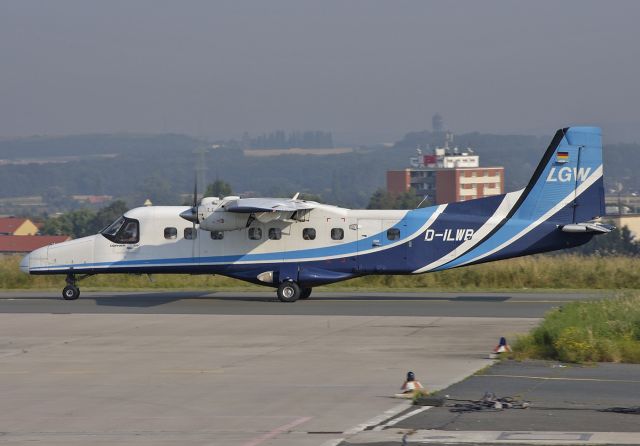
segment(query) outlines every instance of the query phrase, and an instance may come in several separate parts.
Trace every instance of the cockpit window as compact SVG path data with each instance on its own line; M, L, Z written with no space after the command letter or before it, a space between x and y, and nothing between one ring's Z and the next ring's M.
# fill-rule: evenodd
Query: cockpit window
M123 216L120 217L113 223L101 232L102 235L111 241L117 243L125 244L138 243L139 239L139 224L138 220L127 218Z
M123 217L119 217L119 218L100 232L107 237L107 235L111 236L115 236L125 222L125 218Z

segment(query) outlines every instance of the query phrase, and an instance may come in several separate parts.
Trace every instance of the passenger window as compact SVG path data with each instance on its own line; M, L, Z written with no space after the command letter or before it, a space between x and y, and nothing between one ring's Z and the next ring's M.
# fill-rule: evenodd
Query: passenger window
M280 240L281 238L281 229L279 228L269 228L268 234L268 238L271 240Z
M400 239L400 230L397 228L391 228L387 230L387 239L391 241Z
M166 227L164 230L164 238L167 239L176 239L177 237L177 229L174 227Z
M254 240L260 240L262 237L262 229L258 227L251 227L253 228L249 228L248 235L249 239Z
M303 231L303 239L306 240L314 240L316 237L316 230L313 228L304 228Z
M331 231L331 239L334 240L342 240L344 237L344 230L341 228L332 228Z
M185 228L184 231L184 238L188 240L192 240L197 238L197 230L194 228Z
M224 232L222 231L211 231L210 234L211 239L216 240L222 240L224 237Z

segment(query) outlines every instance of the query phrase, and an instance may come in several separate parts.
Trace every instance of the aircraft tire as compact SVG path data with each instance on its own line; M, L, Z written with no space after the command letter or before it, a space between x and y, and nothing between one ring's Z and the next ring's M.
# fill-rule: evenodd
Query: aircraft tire
M312 288L308 287L310 288L302 288L300 294L299 299L307 299L310 297L312 290Z
M278 299L282 302L294 302L298 300L301 294L301 291L299 286L296 282L292 281L284 281L278 288L277 293Z
M80 291L78 287L71 285L67 285L63 290L62 295L64 300L74 300L78 299L80 295Z

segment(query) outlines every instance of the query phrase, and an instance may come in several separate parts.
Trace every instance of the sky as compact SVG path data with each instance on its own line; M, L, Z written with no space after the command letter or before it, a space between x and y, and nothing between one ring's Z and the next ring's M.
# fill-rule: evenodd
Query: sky
M0 4L0 137L117 132L151 133L174 132L215 139L238 137L246 130L253 135L282 128L287 131L314 129L331 131L339 144L364 144L398 140L405 132L430 129L433 113L443 115L446 127L456 132L528 133L549 135L562 126L589 124L603 127L605 138L612 141L640 141L640 1L550 1L266 0L197 1L123 0L3 0Z

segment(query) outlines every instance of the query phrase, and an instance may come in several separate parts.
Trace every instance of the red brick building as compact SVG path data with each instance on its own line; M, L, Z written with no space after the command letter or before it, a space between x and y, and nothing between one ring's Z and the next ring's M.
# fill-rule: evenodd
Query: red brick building
M492 167L479 167L479 156L474 153L472 149L459 150L458 148L450 149L448 145L443 148L436 148L433 154L424 155L419 151L417 157L410 158L410 163L412 167L401 170L387 171L386 180L388 192L394 195L406 192L413 189L419 197L427 197L433 204L440 204L486 197L504 193L504 168L496 166Z

